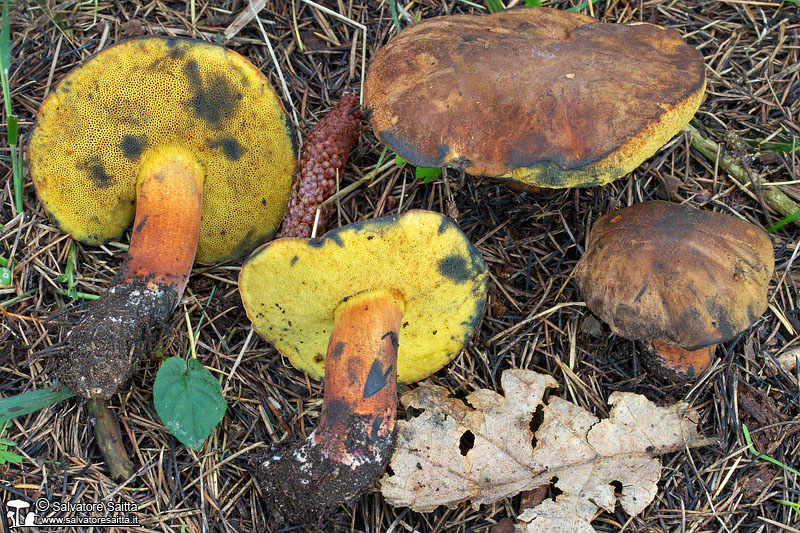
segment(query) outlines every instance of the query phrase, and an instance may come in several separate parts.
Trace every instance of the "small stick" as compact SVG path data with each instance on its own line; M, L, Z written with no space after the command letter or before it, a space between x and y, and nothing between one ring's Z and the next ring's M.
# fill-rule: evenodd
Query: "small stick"
M109 408L106 400L98 398L88 399L87 408L93 422L97 444L110 471L112 479L116 480L129 479L133 474L133 463L128 459L127 452L122 442L122 438L118 423L114 414Z
M765 204L784 217L789 216L800 210L800 206L787 195L776 187L763 187L758 177L752 177L745 168L735 162L732 157L725 155L718 156L720 147L716 142L706 138L693 126L687 125L684 130L689 133L691 145L703 155L711 161L718 161L720 167L728 173L736 182L745 187L749 185L760 188ZM794 223L800 226L800 219L795 219Z

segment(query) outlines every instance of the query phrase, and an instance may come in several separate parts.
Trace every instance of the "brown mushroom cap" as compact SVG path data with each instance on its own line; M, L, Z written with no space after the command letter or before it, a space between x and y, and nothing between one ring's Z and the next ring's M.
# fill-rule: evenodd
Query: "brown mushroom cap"
M381 290L395 291L404 301L403 322L398 341L397 377L399 382L412 382L426 377L448 363L470 338L483 310L487 288L486 268L481 256L452 219L438 213L414 210L400 215L368 220L330 231L318 239L283 238L272 241L253 253L242 267L239 283L243 304L254 327L298 368L317 378L324 374L326 353L337 306L348 298L366 291Z
M607 323L615 334L633 340L657 340L691 350L730 340L755 322L767 308L767 285L774 266L772 243L764 231L742 220L726 215L662 201L649 201L607 214L599 219L592 230L586 252L576 266L575 279L589 309Z
M40 200L59 226L83 242L97 244L121 237L134 218L137 175L150 154L159 150L186 149L193 153L204 172L202 221L196 260L211 263L244 255L276 231L285 208L296 163L292 129L282 105L264 75L241 55L213 44L188 39L149 37L124 42L106 49L70 73L42 104L29 148L31 174Z
M584 15L546 8L522 7L482 16L464 15L432 18L407 28L377 53L365 81L365 103L374 131L380 140L414 165L430 167L448 166L463 169L470 174L512 178L533 185L559 188L602 184L627 174L676 134L698 109L705 87L704 65L700 53L685 43L677 31L645 23L605 24Z

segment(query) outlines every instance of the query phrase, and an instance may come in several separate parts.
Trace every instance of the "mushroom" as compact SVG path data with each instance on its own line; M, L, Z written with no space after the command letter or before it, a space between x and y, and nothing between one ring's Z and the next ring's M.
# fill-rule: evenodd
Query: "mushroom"
M65 348L60 355L58 372L63 383L88 400L88 410L94 416L97 441L114 479L132 475L116 421L106 401L128 382L159 337L162 324L168 319L184 291L193 262L211 263L242 257L274 233L281 221L296 164L294 133L280 102L262 73L241 55L210 43L178 38L146 37L123 42L104 50L68 74L42 104L30 142L28 156L33 182L40 201L58 226L85 244L101 244L121 237L134 221L128 257L107 293L97 300L66 335Z
M121 237L134 220L128 256L109 291L92 306L68 334L60 371L63 383L83 397L107 399L130 379L144 355L150 350L184 290L193 262L212 263L242 257L269 237L278 228L287 201L296 162L293 132L281 103L262 73L241 55L222 47L189 39L150 37L129 40L106 49L69 73L41 105L29 146L31 175L40 201L59 227L86 244L101 244Z
M468 342L483 312L487 289L487 272L481 256L452 219L437 213L413 210L404 214L364 221L332 230L318 239L281 238L267 244L247 259L238 278L242 301L253 326L299 369L317 379L325 377L323 406L318 426L305 441L274 444L254 460L264 496L278 518L299 524L322 519L326 510L362 494L383 472L393 447L397 384L421 380L447 364Z
M466 15L435 17L410 26L378 51L365 80L365 107L376 136L408 162L423 167L455 167L471 174L507 178L536 186L559 188L605 184L630 172L680 131L698 109L704 93L705 77L702 56L673 30L645 23L608 24L581 14L540 7L521 7L487 15Z
M699 375L710 365L716 344L729 341L753 324L767 308L767 285L773 271L774 261L771 242L764 231L749 223L727 215L662 201L648 201L604 215L595 224L591 232L586 251L575 269L575 280L590 310L608 324L614 333L628 339L644 341L656 360L649 366L669 379L686 380Z

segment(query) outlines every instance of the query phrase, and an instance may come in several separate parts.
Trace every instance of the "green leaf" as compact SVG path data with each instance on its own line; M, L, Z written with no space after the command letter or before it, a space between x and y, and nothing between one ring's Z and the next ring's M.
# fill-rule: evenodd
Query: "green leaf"
M749 145L764 150L772 151L772 152L780 154L790 154L800 152L800 141L796 138L790 138L778 136L767 142L757 140L745 139L745 142Z
M0 437L0 446L7 447L11 446L12 447L16 446L17 444L15 441L5 438Z
M154 405L159 416L172 435L185 445L197 451L211 432L224 416L227 405L223 397L220 384L206 368L193 357L187 364L181 357L171 357L164 362L159 369L153 387Z
M8 141L10 145L17 145L18 131L18 119L16 115L12 114L8 116Z
M0 267L0 287L9 286L11 283L11 270L5 267Z
M415 174L418 179L423 179L423 183L428 183L434 178L436 178L442 175L442 168L436 168L416 167Z
M542 0L525 0L525 5L528 6L541 6L543 2Z
M395 163L399 168L403 168L407 163L403 158L396 154L395 155Z
M0 450L0 464L9 463L21 463L25 458L15 453L3 450Z
M492 13L495 13L503 10L504 8L503 4L502 4L501 0L486 0L488 10Z
M76 394L64 386L61 391L54 391L49 388L29 391L22 394L6 398L0 399L0 424L19 416L25 415L50 406L63 400L71 397Z

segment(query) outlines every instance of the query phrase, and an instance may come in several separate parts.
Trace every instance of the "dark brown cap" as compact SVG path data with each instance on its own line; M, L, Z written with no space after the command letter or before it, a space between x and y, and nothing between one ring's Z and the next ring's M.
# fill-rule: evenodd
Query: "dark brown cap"
M643 202L606 215L598 220L592 230L586 252L576 267L575 279L589 309L607 323L615 333L629 339L659 341L691 350L730 340L755 322L767 308L767 287L774 265L772 244L764 231L735 217L662 201Z
M523 7L483 16L466 15L431 18L407 28L379 51L369 69L365 85L365 104L376 136L406 160L417 166L462 168L470 174L512 178L533 185L559 188L603 184L629 173L684 127L700 105L705 87L704 63L699 53L683 41L679 32L646 23L616 24L601 23L585 15L545 8Z

